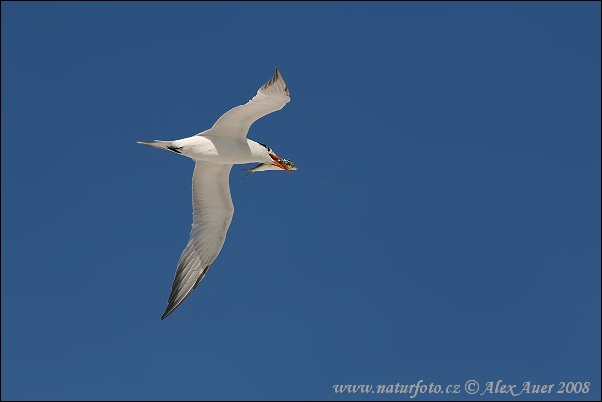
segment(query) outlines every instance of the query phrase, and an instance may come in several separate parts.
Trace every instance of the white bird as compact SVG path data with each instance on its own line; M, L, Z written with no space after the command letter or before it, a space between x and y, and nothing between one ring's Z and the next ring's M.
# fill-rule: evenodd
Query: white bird
M270 147L246 138L250 126L258 119L268 114L282 109L290 100L290 92L280 72L277 67L271 79L257 91L256 95L246 104L235 107L222 115L210 129L188 138L171 141L137 142L141 144L172 151L195 160L192 188L193 210L193 222L189 242L182 253L178 263L167 306L161 320L165 318L179 306L199 284L217 257L224 243L234 210L229 187L229 173L233 164L260 163L249 172L268 170L298 170L294 163L275 154Z

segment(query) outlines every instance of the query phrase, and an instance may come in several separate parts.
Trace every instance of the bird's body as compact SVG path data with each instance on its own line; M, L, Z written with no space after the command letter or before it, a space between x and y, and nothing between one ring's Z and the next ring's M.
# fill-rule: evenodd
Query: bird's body
M167 307L162 319L166 317L180 305L204 277L222 248L234 211L229 188L229 173L233 164L260 163L251 171L272 170L296 170L296 166L291 162L278 156L266 145L247 139L246 135L253 122L268 114L281 109L291 100L287 86L277 67L274 76L258 90L257 95L246 104L233 108L218 119L212 128L191 137L172 141L138 142L142 144L171 151L190 158L196 161L193 177L193 223L189 241L179 260Z
M213 135L207 135L203 132L194 136L174 141L170 141L168 146L175 148L177 152L194 160L215 163L222 163L241 164L258 162L269 163L273 160L265 152L266 148L254 141L247 139L235 139L225 138Z

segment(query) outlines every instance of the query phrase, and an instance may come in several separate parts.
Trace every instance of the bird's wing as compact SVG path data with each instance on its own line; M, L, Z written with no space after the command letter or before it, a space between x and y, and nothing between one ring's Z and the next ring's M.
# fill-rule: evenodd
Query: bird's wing
M180 257L168 302L168 305L161 319L165 318L175 310L188 296L193 289L200 283L207 271L218 255L224 243L227 231L232 220L234 209L230 193L229 182L229 175L232 164L219 164L197 161L194 169L192 189L193 211L193 222L189 242Z
M278 68L276 68L275 73L271 79L257 91L257 94L246 104L235 107L224 114L219 118L210 130L199 135L211 135L222 136L237 139L244 139L250 127L255 121L264 116L271 113L282 109L290 100L290 94L287 86Z

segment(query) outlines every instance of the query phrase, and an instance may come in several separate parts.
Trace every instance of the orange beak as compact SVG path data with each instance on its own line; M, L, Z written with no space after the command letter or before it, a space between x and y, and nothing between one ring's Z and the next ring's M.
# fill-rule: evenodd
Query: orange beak
M282 159L280 157L274 154L270 154L271 158L273 159L273 163L274 165L279 167L284 170L290 172L290 169L288 168L284 165L279 162L278 159Z

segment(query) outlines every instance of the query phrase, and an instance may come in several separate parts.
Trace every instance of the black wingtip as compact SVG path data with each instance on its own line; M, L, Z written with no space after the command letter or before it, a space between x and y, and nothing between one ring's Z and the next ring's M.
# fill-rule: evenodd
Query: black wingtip
M163 320L171 314L179 305L179 303L177 306L173 307L172 305L168 305L165 311L161 317L161 320Z

